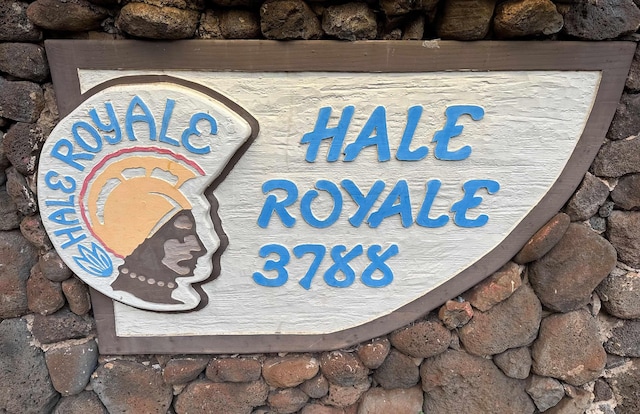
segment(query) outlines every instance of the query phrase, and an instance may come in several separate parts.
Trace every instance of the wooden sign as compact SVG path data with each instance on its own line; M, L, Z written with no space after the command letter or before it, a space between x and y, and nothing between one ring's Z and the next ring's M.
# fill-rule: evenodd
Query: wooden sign
M167 43L71 41L48 41L46 45L59 104L64 117L45 143L40 160L38 187L41 216L54 246L71 269L91 287L102 353L307 351L343 347L399 328L477 283L505 263L569 198L598 150L616 108L634 50L633 43L574 43L339 42L193 41Z

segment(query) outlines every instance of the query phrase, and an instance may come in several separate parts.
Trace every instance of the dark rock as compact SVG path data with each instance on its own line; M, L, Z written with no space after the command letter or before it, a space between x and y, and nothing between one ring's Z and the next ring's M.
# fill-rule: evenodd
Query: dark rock
M11 163L22 175L30 175L35 174L39 150L44 141L44 134L40 127L34 123L22 123L20 122L13 125L6 134L2 143L4 152Z
M214 358L209 363L206 369L206 377L214 382L250 382L259 380L261 375L261 364L258 360L250 358Z
M602 302L602 304L609 314L618 318L627 319L635 319L640 318L640 296L637 291L640 291L640 274L635 272L629 272L616 268L600 284L597 289L598 294Z
M209 0L212 4L223 7L234 7L253 8L257 8L261 5L261 0Z
M513 262L509 262L490 276L468 291L463 295L464 299L468 301L476 308L483 312L487 311L497 304L508 298L521 286L522 282L521 275L524 268Z
M612 372L608 379L608 382L612 389L617 403L616 410L616 414L637 414L640 410L640 376L640 359L629 359L624 365Z
M31 312L38 313L42 315L48 315L53 313L60 309L64 306L65 302L61 287L59 282L53 282L47 279L43 276L38 264L32 267L30 278L27 281L27 289L28 307Z
M572 221L582 221L586 220L597 213L600 207L606 200L609 195L609 189L607 185L595 176L587 172L582 182L568 202L565 210Z
M370 388L362 397L358 410L358 414L378 414L401 413L421 413L424 401L422 389L419 385L408 389L398 389L388 390L381 388Z
M94 331L94 323L93 319L86 316L79 316L71 312L68 309L64 308L53 314L46 316L36 314L33 321L32 332L35 338L40 342L45 344L86 337Z
M595 175L606 177L619 177L627 174L640 172L640 138L616 141L608 141L601 147L592 165L592 170Z
M614 208L614 202L607 200L600 208L598 211L598 215L603 218L607 218L610 215Z
M564 388L560 382L552 378L533 375L527 382L526 392L530 395L539 411L543 412L556 405L565 395Z
M549 35L559 32L563 26L563 17L557 10L555 4L548 0L509 0L500 4L496 8L494 20L494 32L498 37L507 38L537 35Z
M616 205L626 210L635 210L640 208L640 174L630 174L620 178L614 189L611 193L611 197Z
M320 25L320 21L311 8L302 0L267 0L262 5L260 9L261 25L262 34L269 39L277 39L281 40L292 39L318 39L322 37L323 33Z
M442 352L448 348L451 341L451 332L439 322L435 321L420 321L406 327L398 329L390 334L389 338L392 345L401 352L409 356L427 358Z
M304 392L311 398L318 399L324 397L328 392L329 386L329 382L325 377L321 375L317 375L317 376L300 384L299 388Z
M80 393L72 396L61 398L59 403L52 413L54 414L109 414L108 412L95 393L91 391L84 391Z
M28 331L26 319L6 319L0 322L0 385L0 413L38 414L50 412L55 405L59 397L52 385L47 369L43 352L32 344L33 339Z
M44 98L42 90L38 84L27 81L8 81L0 77L0 116L16 121L29 123L37 120L44 106ZM7 137L6 138L2 141L6 141Z
M321 372L330 383L342 386L350 386L368 381L369 369L365 367L361 361L352 353L341 351L324 352L320 360Z
M86 285L78 279L74 277L75 278L70 278L62 282L62 290L67 301L70 310L77 315L85 315L91 309L91 305L89 291Z
M196 31L195 36L201 39L222 39L223 37L221 26L221 12L214 10L207 10L202 15L200 19L199 25Z
M595 288L609 273L616 265L616 254L615 250L608 241L581 224L571 224L562 238L550 252L540 259L531 264L529 270L529 280L540 300L545 306L553 310L564 312L580 308L589 302L592 293Z
M7 192L15 204L19 212L24 215L33 215L37 210L37 203L35 197L28 184L24 176L17 171L14 167L10 167L6 172L7 179L6 188Z
M18 229L20 222L20 217L16 206L14 202L7 192L5 187L0 187L0 230L4 231Z
M468 352L478 355L492 355L504 352L506 349L529 345L536 337L542 314L542 307L533 290L527 285L523 285L506 300L495 306L486 312L476 312L470 322L459 329L460 339Z
M632 0L604 0L596 2L577 2L570 4L566 11L564 11L564 32L569 35L588 40L597 40L612 39L622 35L632 33L636 31L640 25L640 11Z
M592 394L590 392L580 389L573 388L571 392L567 392L568 396L564 397L559 403L545 412L549 414L583 414L588 407L589 407Z
M28 312L27 287L27 280L29 277L31 269L37 261L37 252L29 242L23 237L19 231L11 231L9 232L0 232L0 318L11 318L23 315Z
M335 407L327 406L319 404L308 404L301 410L300 414L353 414L353 409L351 412L347 413L344 408Z
M34 216L28 216L23 218L20 225L20 230L25 238L41 251L48 251L54 249L45 230L39 214Z
M386 338L378 338L367 343L359 345L357 351L357 355L365 366L370 369L376 369L381 365L388 354L391 347L389 340Z
M68 279L72 276L72 272L61 259L55 250L51 250L40 256L39 263L42 272L45 277L51 281L60 282Z
M59 121L59 114L54 89L51 83L43 84L43 92L45 101L45 105L36 123L42 132L44 136L48 136Z
M0 45L0 71L4 72L14 77L37 82L43 82L49 75L49 69L44 49L40 46L34 44L24 43L5 43Z
M95 340L91 340L80 344L60 344L47 350L45 354L45 358L53 386L63 396L75 395L84 390L96 365L98 357L98 348Z
M637 48L632 61L630 70L626 80L626 88L631 91L636 92L640 91L640 48Z
M109 412L136 413L165 413L169 407L173 398L171 386L164 383L161 372L157 370L132 361L116 360L102 365L91 375L91 386Z
M640 336L640 321L634 320L625 320L617 324L611 331L611 336L604 345L606 351L611 354L629 357L640 357L640 343L638 339Z
M205 369L209 361L209 357L176 357L167 362L163 369L163 378L166 383L171 384L185 384L197 378Z
M616 112L611 125L607 134L607 138L614 140L618 140L625 139L632 135L637 135L640 130L640 127L633 121L640 116L640 95L624 93L617 107Z
M489 31L496 1L494 0L444 0L442 15L438 24L437 29L438 36L444 39L465 40L479 40L485 38Z
M133 36L145 38L158 39L168 39L168 40L189 38L193 36L197 27L200 15L199 11L189 10L185 10L172 7L159 7L151 4L141 3L128 3L121 10L116 20L116 26L121 30Z
M600 376L605 366L606 354L598 337L598 327L593 317L585 309L562 314L553 314L543 319L540 328L539 336L532 346L533 370L536 374L560 379L572 385L578 386L594 380Z
M263 381L259 381L247 383L214 383L207 380L198 380L188 385L184 391L178 396L174 405L176 414L199 413L251 413L253 408L264 404L267 398L269 387Z
M523 264L531 262L540 258L550 251L562 237L568 228L570 223L570 217L563 213L558 213L538 231L533 236L513 259L515 263Z
M0 26L0 41L17 42L37 42L42 40L42 33L27 17L28 2L5 0L0 3L0 21L3 23Z
M522 347L505 350L505 352L495 355L493 358L494 363L501 369L503 373L509 377L519 379L526 379L529 375L532 362L530 351L527 347Z
M597 379L594 385L594 389L595 401L604 401L613 398L613 392L610 386L606 382L605 380L601 379Z
M297 388L286 388L272 391L268 396L267 400L270 407L275 413L284 414L297 413L307 402L309 398L304 392Z
M381 386L386 389L403 388L410 388L417 384L420 378L419 368L411 357L403 354L393 348L383 363L373 374L373 379Z
M425 17L422 15L418 15L407 22L402 33L402 40L420 40L423 38L425 29Z
M618 259L624 263L634 267L640 267L640 212L631 212L615 211L611 213L608 221L609 227L607 233L609 240L613 245L618 253Z
M380 0L380 6L383 12L388 16L404 15L413 11L425 11L427 12L435 9L438 3L438 0Z
M96 29L99 29L103 20L110 15L107 9L97 6L85 0L36 0L27 8L27 15L30 21L42 28L50 30L78 32Z
M375 39L377 35L377 24L376 17L372 9L370 9L366 3L354 2L344 4L326 7L322 16L322 29L329 35L341 39L355 41L353 40Z
M172 7L180 9L188 10L203 11L205 6L205 0L145 0L140 2L142 2L156 6L161 7ZM234 6L239 7L236 3Z
M266 382L273 387L282 388L294 387L309 379L314 378L319 371L319 363L314 357L303 355L293 355L284 357L270 358L266 359L263 363L262 374Z
M473 317L473 310L470 303L466 301L461 302L449 300L439 309L438 315L439 319L443 322L446 327L450 329L454 329L465 325Z
M228 39L245 39L260 38L261 33L260 28L260 20L258 14L247 10L239 10L229 10L222 13L219 25L222 36Z
M328 395L319 400L324 404L337 407L348 407L353 405L361 398L362 394L370 388L370 382L366 382L353 385L354 386L342 386L330 383Z
M588 221L589 227L594 231L599 234L605 233L606 229L606 221L604 218L597 216L592 216Z
M481 357L473 356L461 351L449 350L436 356L425 360L420 369L422 381L422 388L425 392L423 412L431 413L533 413L535 409L534 405L524 390L524 385L522 381L506 377L491 361Z

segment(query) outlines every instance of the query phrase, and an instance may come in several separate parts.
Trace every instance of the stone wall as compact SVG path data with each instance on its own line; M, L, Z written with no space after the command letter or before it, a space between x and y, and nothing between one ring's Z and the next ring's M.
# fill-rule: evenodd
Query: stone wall
M153 355L121 356L99 355L87 289L62 263L43 230L34 194L38 151L58 117L42 40L54 38L107 39L257 38L278 39L427 39L636 40L640 11L632 0L509 0L496 4L496 0L371 0L364 2L281 0L43 0L29 1L1 0L0 11L0 168L0 259L0 413L11 413L295 413L314 414L347 413L623 413L640 413L640 237L640 138L640 57L637 53L612 125L597 158L567 205L505 266L482 283L413 324L353 348L313 354L227 355Z

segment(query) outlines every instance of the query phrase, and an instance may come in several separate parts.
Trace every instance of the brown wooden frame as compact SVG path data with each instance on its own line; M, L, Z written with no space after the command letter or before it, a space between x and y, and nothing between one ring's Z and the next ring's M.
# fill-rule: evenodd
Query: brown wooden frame
M470 267L422 297L389 314L357 327L324 335L250 335L163 337L117 337L115 330L115 320L112 300L92 289L93 309L98 328L100 352L105 354L158 353L239 353L331 350L346 347L387 333L421 317L450 298L455 297L479 282L512 258L534 233L560 209L573 192L589 167L603 141L621 95L636 45L631 42L528 42L380 41L345 42L333 41L303 41L283 42L256 40L192 40L175 42L47 40L45 44L61 116L65 116L85 99L80 92L77 69L167 70L236 71L406 72L469 71L504 71L577 70L602 72L600 87L585 129L568 163L557 181L541 201L498 246Z

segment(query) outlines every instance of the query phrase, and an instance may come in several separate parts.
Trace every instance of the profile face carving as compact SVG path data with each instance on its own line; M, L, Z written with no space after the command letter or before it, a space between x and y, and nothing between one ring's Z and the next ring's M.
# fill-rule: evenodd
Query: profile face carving
M112 298L138 308L160 311L178 311L194 309L208 300L196 286L219 276L212 273L226 245L221 220L204 195L220 183L258 132L257 122L239 106L203 86L162 76L148 78L122 78L122 83L89 91L87 99L57 125L43 148L38 180L43 190L39 195L45 226L60 255L76 274L94 288Z

